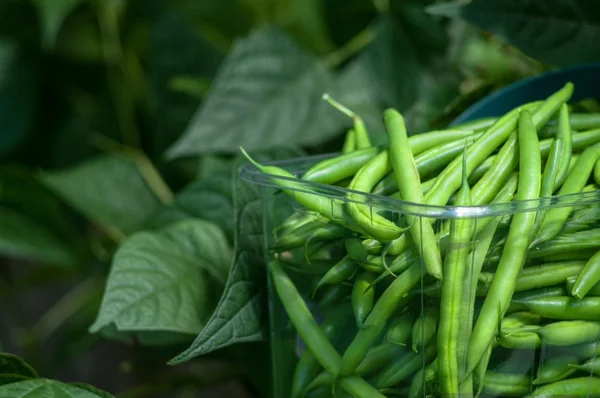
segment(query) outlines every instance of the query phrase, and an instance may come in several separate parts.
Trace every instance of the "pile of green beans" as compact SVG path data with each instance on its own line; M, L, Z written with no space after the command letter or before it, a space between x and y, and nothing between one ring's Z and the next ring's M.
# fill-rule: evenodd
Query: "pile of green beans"
M412 135L407 132L402 114L393 109L384 110L383 119L389 145L374 148L362 118L328 96L323 98L354 120L340 153L295 174L277 166L258 164L243 152L268 179L273 194L265 220L272 302L270 308L275 393L276 397L503 397L600 397L600 188L600 114L572 113L569 103L574 86L570 82L542 101L523 104L499 117L483 119L447 129ZM435 217L418 209L438 209ZM578 200L564 201L578 193Z

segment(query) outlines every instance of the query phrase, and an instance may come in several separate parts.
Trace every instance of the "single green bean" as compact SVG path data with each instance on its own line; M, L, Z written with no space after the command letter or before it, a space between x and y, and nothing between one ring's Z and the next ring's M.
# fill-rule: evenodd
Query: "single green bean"
M409 144L403 117L393 109L386 109L384 113L384 122L388 135L390 145L389 149L392 165L401 197L407 201L418 204L423 203L424 199L421 188L419 175ZM408 224L412 225L409 230L416 249L418 250L428 273L437 279L442 279L442 259L436 244L435 233L432 226L429 222L423 222L415 216L407 216Z
M435 358L436 352L436 344L431 344L425 348L424 353L409 353L405 356L400 357L390 363L378 373L373 382L374 388L381 389L391 387L408 378L414 374L419 368L423 366L423 361L428 362Z
M543 343L556 346L568 346L583 343L588 343L600 340L600 323L581 320L573 320L571 321L559 321L548 324L535 331L540 335Z
M520 292L538 288L554 286L558 284L565 283L567 278L578 275L585 266L585 262L581 261L567 261L563 262L551 263L546 264L526 267L521 270L518 275L515 287L515 292ZM479 280L488 285L496 276L492 273L482 273Z
M313 166L302 175L302 180L324 184L333 184L353 176L356 172L379 153L381 149L374 147L365 149L357 150L323 160Z
M459 350L461 311L463 304L463 286L467 270L470 250L474 244L472 240L475 224L473 219L467 218L457 218L450 221L449 245L445 256L443 273L444 277L442 281L440 307L440 315L437 339L439 385L441 394L460 394L459 385L464 375L459 375L459 362L464 359L459 357ZM456 206L471 206L471 194L467 179L466 168L466 155L465 158L462 186L457 196ZM461 349L464 351L464 344Z
M535 331L538 327L535 327L526 327L506 329L498 334L498 344L504 348L515 349L533 349L541 347L541 339Z
M299 203L310 210L314 211L335 222L340 223L347 228L359 233L363 232L356 222L345 211L343 201L332 199L317 193L311 193L303 192L304 187L300 185L301 181L295 177L295 176L283 169L275 166L263 166L252 159L243 148L240 148L245 157L256 167L264 173L274 176L272 179L273 183L281 188L283 192L292 197Z
M532 383L534 385L541 385L556 382L565 379L575 373L576 369L568 365L577 365L578 361L577 357L570 355L564 355L551 358L541 365L536 378Z
M567 291L564 286L554 286L550 287L536 289L520 292L516 292L513 296L507 313L512 313L520 311L526 311L527 309L525 306L514 303L517 301L538 298L563 296L567 294Z
M555 189L561 186L566 179L571 161L573 149L572 134L570 122L570 118L567 105L564 103L559 112L558 124L559 123L556 137L561 143L562 151L554 187Z
M581 377L579 378L573 378L552 383L539 387L533 392L525 397L523 398L532 398L579 397L585 397L589 398L596 397L600 397L600 378L590 377Z
M295 286L283 269L275 260L269 263L269 268L277 294L284 308L292 323L306 344L308 348L323 367L329 372L333 374L337 374L340 364L340 356L329 341L326 335L316 322ZM351 376L340 380L341 386L355 397L360 398L375 397L386 398L376 390L362 378L357 376Z
M343 146L340 153L344 154L352 152L356 150L356 135L355 130L351 129L347 132Z
M361 149L368 148L372 146L366 126L364 122L360 116L332 98L329 94L325 93L321 98L327 102L339 111L352 119L354 124L355 140L355 149Z
M413 327L415 320L414 316L410 312L401 314L395 316L392 320L386 334L386 340L390 343L396 345L405 346L410 338Z
M318 302L319 307L324 308L339 304L349 298L351 293L351 288L348 284L340 283L341 284L331 285L323 288L319 298L317 302Z
M600 375L600 357L595 357L578 366L576 359L570 362L570 366L574 372L577 370L588 372L595 375Z
M595 249L600 248L600 228L593 229L575 232L570 234L562 234L557 236L553 239L532 247L528 255L528 259L537 259L563 253L576 253L586 249Z
M594 285L590 287L590 289L586 292L586 296L594 296L596 297L600 296L600 282L599 282ZM568 292L572 295L573 288L577 279L577 277L571 277L566 279L566 287Z
M526 375L503 373L495 372L488 370L485 374L483 382L483 390L494 395L506 396L515 395L521 396L526 393L530 392L530 377Z
M571 290L571 294L575 297L580 299L586 296L587 293L596 285L600 284L600 249L586 264L585 266L578 276L576 281Z
M375 290L369 288L371 283L375 278L375 274L368 271L364 271L357 275L353 286L352 295L352 306L357 326L360 329L373 306L375 298Z
M535 222L536 213L531 212L516 213L511 222L506 243L496 271L496 276L490 287L479 316L475 324L468 348L467 373L471 373L480 361L495 333L499 322L499 317L505 314L515 289L517 277L525 261L527 252L530 242L530 234ZM528 200L539 197L541 174L541 163L538 140L531 114L525 110L519 114L518 136L519 148L519 177L517 193L517 201Z
M315 293L322 286L327 284L331 285L335 285L343 282L351 278L356 271L357 265L353 260L348 257L345 257L329 269L325 275L319 280L314 290Z
M436 329L438 325L438 320L439 312L434 308L426 308L421 316L414 323L411 334L412 348L414 352L418 352L422 351L424 347L428 346L431 343L435 345L432 340L436 335Z
M525 300L512 300L517 304L523 305L529 310L538 314L543 317L550 319L569 320L600 320L600 297L588 297L580 299L567 296L558 297L549 297Z

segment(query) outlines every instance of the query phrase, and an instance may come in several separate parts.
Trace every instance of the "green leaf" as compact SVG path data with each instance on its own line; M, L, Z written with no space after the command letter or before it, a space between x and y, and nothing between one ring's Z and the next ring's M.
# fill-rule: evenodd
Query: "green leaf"
M37 92L37 69L35 61L25 54L15 41L0 40L0 125L2 129L0 136L0 156L4 155L15 149L27 136L31 131L32 124L35 119Z
M454 4L442 3L433 5L428 8L429 13L464 19L510 42L523 51L543 62L561 66L600 60L600 3L594 1L582 0L565 1L559 0L474 0L465 4L453 3Z
M311 56L302 50L290 39L278 30L271 28L266 28L255 32L248 37L236 42L220 70L207 100L194 116L183 135L166 153L169 158L215 152L237 153L240 146L250 151L266 149L282 146L300 146L318 144L339 133L340 126L347 122L347 118L337 112L330 112L330 106L320 99L322 94L332 87L333 80L328 71Z
M223 234L219 227L207 221L192 219L173 224L156 232L139 232L130 237L118 250L114 257L105 292L97 319L89 330L94 333L109 325L114 325L119 332L137 332L142 331L171 332L183 334L196 334L201 331L212 309L211 298L219 294L227 276L231 251Z
M219 166L199 181L195 181L176 195L172 203L164 207L149 220L148 228L159 228L175 222L191 218L198 218L210 221L220 226L228 237L233 236L233 207L231 187L232 173L232 168L230 164L225 166Z
M5 398L32 398L36 397L71 398L101 398L112 397L112 395L103 392L100 394L83 389L76 386L67 384L52 380L46 379L35 379L31 380L26 380L0 386L0 397Z
M133 158L116 155L101 155L78 165L61 171L45 172L41 174L41 180L73 207L84 215L108 229L115 230L126 235L137 230L154 212L158 210L161 204L157 195L152 191Z
M51 49L53 48L62 25L67 16L84 0L33 0L37 7L42 27L42 40L43 44L46 49Z
M12 257L36 260L46 264L72 266L76 261L70 247L60 240L50 231L35 221L11 209L0 207L0 253Z
M113 395L108 393L88 384L84 383L76 382L71 382L73 383L69 383L69 385L76 387L80 389L85 390L96 395L97 396L101 398L114 398L114 396Z
M204 328L187 350L181 353L168 363L179 364L201 355L238 343L261 341L265 335L265 316L264 312L265 276L262 231L262 204L259 187L237 178L234 180L235 236L235 255L225 288L214 312ZM254 153L253 157L259 162L276 159L286 159L302 155L301 150L277 149L272 151ZM234 170L240 170L240 166L247 162L240 158Z
M35 378L39 377L36 371L28 364L21 358L15 355L7 353L0 353L0 374L10 374L19 375L28 378Z
M197 90L198 83L194 84L192 79L210 82L217 72L224 56L216 48L201 37L185 19L182 15L167 9L162 13L150 32L150 45L148 78L152 96L152 113L157 116L153 119L154 130L151 136L152 142L152 154L159 156L179 137L201 102L201 98L190 95L185 91ZM182 81L182 76L187 79ZM179 82L179 87L174 85Z

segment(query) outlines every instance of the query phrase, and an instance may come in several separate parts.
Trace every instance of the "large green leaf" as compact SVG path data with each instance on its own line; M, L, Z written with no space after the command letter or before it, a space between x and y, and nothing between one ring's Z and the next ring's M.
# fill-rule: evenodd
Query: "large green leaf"
M146 222L151 215L160 208L161 202L149 186L132 158L116 155L101 155L76 166L64 170L52 172L46 172L41 175L42 181L78 211L108 229L116 229L125 235L135 231Z
M194 95L189 94L198 91L194 82L201 81L211 81L215 74L224 56L214 47L200 36L182 15L166 9L152 26L150 34L149 73L148 78L152 96L152 109L154 117L154 134L152 134L152 154L159 156L179 137L201 102L201 93Z
M336 112L328 112L330 107L319 98L332 87L333 80L329 72L311 56L302 50L284 34L274 28L266 28L255 32L248 37L236 42L214 81L209 97L193 118L184 134L168 151L167 155L171 158L217 151L221 152L236 153L241 146L248 150L266 149L281 146L310 145L322 142L339 132L340 125L346 122L346 118Z
M105 292L97 319L90 328L90 332L99 332L102 328L113 325L118 332L170 332L182 334L197 334L202 330L213 306L212 298L219 294L227 276L231 251L223 234L219 227L205 220L191 219L174 224L155 232L139 232L130 237L118 250L114 257Z
M584 0L473 0L466 3L440 3L429 7L429 13L461 18L499 36L515 45L525 52L541 61L556 65L567 65L600 60L600 3L596 1Z
M37 69L35 61L23 52L16 42L0 39L0 156L4 155L16 148L30 132L36 109L35 105L37 98Z
M31 379L17 382L0 386L0 397L5 398L35 398L39 397L68 398L102 398L111 397L111 395L104 392L99 393L80 388L76 386L59 382L54 380L44 379Z
M387 105L403 111L413 105L416 101L422 80L420 74L428 65L431 60L442 55L445 47L446 37L444 27L430 16L425 13L422 4L415 0L409 0L401 2L391 2L389 11L381 14L374 26L376 30L376 37L362 54L360 60L369 71L371 83L376 89L381 100Z
M235 234L235 255L225 289L215 310L205 327L188 349L181 353L170 361L171 364L178 364L199 356L237 343L261 341L265 335L265 274L262 232L262 214L263 206L260 194L260 187L249 184L236 177L234 181ZM299 151L277 150L270 153L254 153L255 160L262 161L273 159L283 159L301 155ZM245 164L241 159L237 165ZM239 168L235 167L236 173Z
M20 375L29 378L35 378L39 377L36 371L28 364L21 358L15 355L7 353L0 353L0 373L7 373L11 374Z
M37 7L42 28L43 44L48 49L53 49L57 37L63 23L66 18L83 0L33 0Z

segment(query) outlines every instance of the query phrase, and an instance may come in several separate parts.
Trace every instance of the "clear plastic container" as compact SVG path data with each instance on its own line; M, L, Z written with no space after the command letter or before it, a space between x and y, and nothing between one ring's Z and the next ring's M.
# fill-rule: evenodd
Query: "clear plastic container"
M597 357L600 351L600 285L593 286L582 300L571 297L571 286L585 265L600 249L600 192L591 184L583 193L524 202L510 202L468 207L418 205L394 199L394 195L384 197L346 189L268 175L250 165L242 170L242 179L261 186L264 213L263 223L267 261L285 272L312 315L344 362L348 348L359 334L370 336L354 356L361 363L352 371L385 397L442 396L437 359L440 347L446 352L445 340L460 347L443 356L464 375L464 368L475 367L460 396L474 396L482 389L481 397L526 396L539 387L562 380L589 381L589 391L575 396L598 396L597 382L589 368L576 368ZM284 307L270 274L268 289L272 366L273 396L279 398L295 396L318 397L369 396L348 392L342 383L336 384L310 352ZM525 262L514 284L494 277L499 264L505 269L518 267L518 257L505 248L518 246L524 237L509 231L526 214L540 216L558 208L569 209L568 216L558 235L524 248ZM380 216L407 230L416 223L431 224L436 234L435 247L417 246L410 238L401 243L362 237L346 210L352 204L357 205L362 215L375 223ZM446 276L449 253L462 252L463 287L458 307L440 306L441 282L426 273L421 254L433 250L440 251ZM327 155L272 163L298 176ZM470 219L470 239L450 246L448 240L451 223ZM439 338L437 332L442 313L446 322L458 321L458 336ZM321 208L328 218L298 203L298 196L307 194L329 205ZM316 287L325 274L342 261L348 262L338 281ZM488 297L508 297L507 306L497 305L495 312ZM451 352L469 352L477 362L457 353L455 363ZM364 285L379 277L373 289L364 291ZM321 355L326 355L326 348L316 346ZM378 306L383 294L388 304ZM282 183L289 184L284 192L280 187ZM287 294L293 294L293 288L286 288ZM385 266L396 272L391 276ZM395 283L403 277L405 284ZM332 364L339 366L339 357Z

